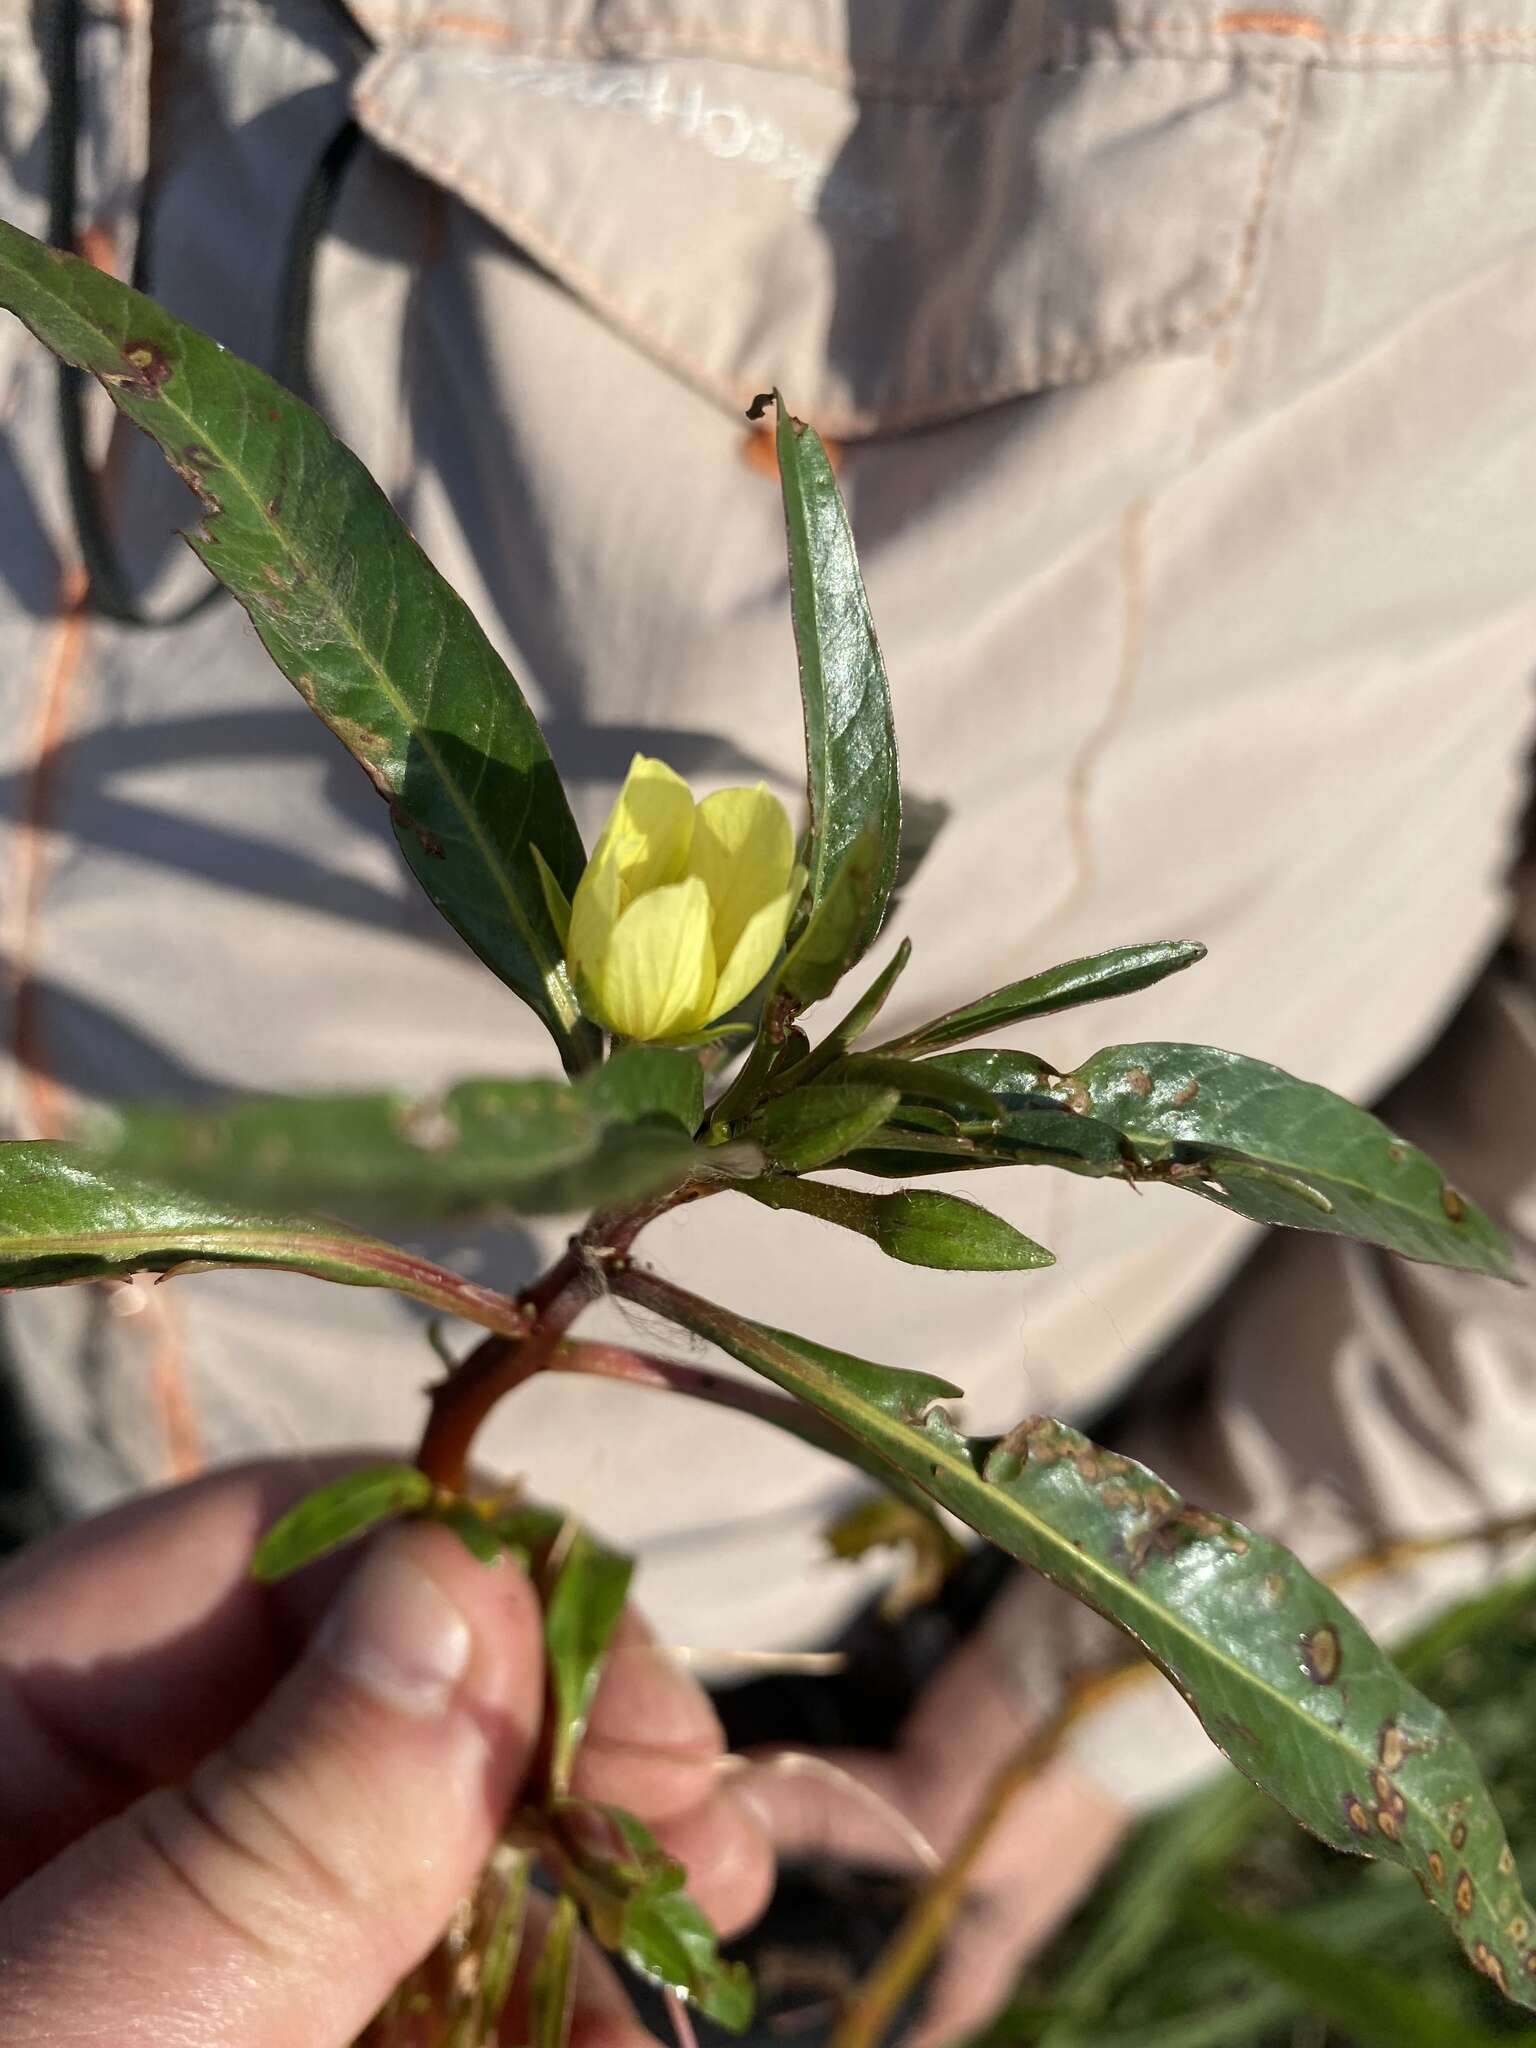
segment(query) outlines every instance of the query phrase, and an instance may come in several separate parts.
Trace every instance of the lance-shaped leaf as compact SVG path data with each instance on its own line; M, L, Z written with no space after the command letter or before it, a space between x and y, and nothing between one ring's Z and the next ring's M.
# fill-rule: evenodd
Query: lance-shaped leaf
M602 1945L621 1954L634 1970L657 1986L674 1991L730 2032L742 2032L751 2021L754 2000L751 1980L743 1964L722 1961L712 1926L684 1889L685 1874L634 1816L616 1807L565 1799L554 1801L538 1825L542 1844L563 1888L578 1900L590 1930Z
M855 960L876 937L895 878L901 839L901 809L895 731L887 682L839 489L823 444L813 430L791 416L775 392L777 456L785 511L792 613L806 729L811 827L806 852L811 912L820 905L857 840L870 833L876 848L873 883L852 947Z
M559 1213L658 1192L687 1178L697 1155L682 1125L667 1116L626 1123L604 1113L599 1077L575 1087L552 1080L462 1082L437 1097L417 1098L395 1093L256 1099L217 1108L150 1106L101 1113L88 1132L96 1156L150 1178L257 1203L429 1220L496 1212Z
M1411 1867L1478 1967L1514 1999L1536 2008L1536 1912L1524 1899L1504 1832L1471 1753L1444 1714L1415 1690L1338 1597L1281 1545L1184 1500L1143 1466L1099 1448L1061 1422L1033 1417L1001 1439L966 1440L939 1407L917 1428L869 1400L863 1389L884 1369L756 1324L634 1268L614 1279L624 1296L698 1333L843 1424L962 1521L1123 1628L1167 1674L1232 1763L1326 1843Z
M553 1710L550 1775L551 1787L558 1796L569 1792L572 1767L583 1736L611 1638L622 1613L633 1570L632 1561L598 1543L584 1528L574 1528L545 1599L545 1643Z
M576 1962L580 1922L578 1903L566 1894L556 1900L530 1984L529 2026L532 2048L566 2048L573 2018Z
M339 1284L384 1288L411 1296L445 1312L515 1336L523 1327L514 1301L387 1243L315 1220L250 1213L94 1166L75 1147L47 1140L0 1143L0 1290L40 1287L151 1272L170 1274L222 1267L254 1266L299 1272Z
M1197 942L1165 941L1118 949L1066 963L1019 980L901 1035L878 1050L914 1054L937 1051L1018 1022L1141 990L1205 958L1206 948Z
M952 1271L1016 1271L1041 1269L1055 1263L1052 1254L1001 1218L972 1202L936 1191L909 1189L879 1195L796 1177L762 1177L738 1183L738 1191L768 1207L807 1214L867 1237L891 1258L912 1265Z
M745 1126L743 1135L760 1145L769 1158L787 1171L806 1171L829 1163L857 1144L885 1121L900 1099L894 1090L873 1086L810 1086L769 1102L761 1116Z
M252 1575L263 1582L273 1582L352 1541L373 1528L428 1505L435 1494L432 1481L416 1467L391 1463L347 1474L307 1495L267 1530L258 1545L251 1564Z
M1513 1273L1510 1252L1497 1227L1466 1197L1451 1187L1433 1160L1343 1097L1264 1062L1204 1046L1152 1043L1107 1048L1050 1088L1061 1102L1120 1135L1133 1159L1132 1172L1139 1179L1166 1179L1255 1221L1339 1233L1382 1246L1414 1259L1505 1277Z
M434 902L490 968L535 1008L553 1033L568 1068L592 1063L597 1037L580 1019L531 849L536 845L568 896L584 869L583 849L548 749L518 686L469 610L435 570L362 465L313 412L260 371L95 267L0 224L0 298L56 355L97 377L121 412L153 438L202 503L202 521L187 538L201 560L244 606L272 658L362 767L386 801L405 859Z

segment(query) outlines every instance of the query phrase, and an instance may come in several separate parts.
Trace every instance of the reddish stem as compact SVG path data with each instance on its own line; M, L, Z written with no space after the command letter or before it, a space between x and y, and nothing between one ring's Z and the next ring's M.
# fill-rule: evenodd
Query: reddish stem
M439 1488L451 1493L463 1492L473 1441L482 1423L500 1400L550 1364L558 1345L581 1312L603 1289L603 1269L620 1270L638 1233L661 1213L715 1191L712 1184L693 1182L625 1210L598 1213L553 1266L518 1297L517 1307L526 1324L523 1335L491 1334L433 1390L428 1420L417 1455L417 1465Z

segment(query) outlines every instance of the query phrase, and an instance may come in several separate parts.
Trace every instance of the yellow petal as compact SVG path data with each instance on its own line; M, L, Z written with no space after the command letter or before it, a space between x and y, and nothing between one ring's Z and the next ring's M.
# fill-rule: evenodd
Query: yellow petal
M611 1030L637 1040L658 1040L698 1031L710 1014L715 981L708 892L697 877L649 891L624 910L611 934L596 990L605 1022Z
M572 903L566 946L566 964L584 1009L596 1017L595 1004L612 935L623 907L621 885L616 865L609 863L600 864L594 859L588 866L578 885Z
M694 804L688 785L663 762L637 754L595 847L590 867L612 866L617 870L626 902L649 889L678 881L684 874L693 832Z
M784 805L760 782L755 788L729 788L705 798L697 808L686 871L703 879L711 899L716 957L722 972L751 920L784 892L794 860L794 836Z
M807 878L804 868L793 868L787 889L756 912L747 923L718 978L708 1015L710 1020L725 1014L753 990L772 966Z

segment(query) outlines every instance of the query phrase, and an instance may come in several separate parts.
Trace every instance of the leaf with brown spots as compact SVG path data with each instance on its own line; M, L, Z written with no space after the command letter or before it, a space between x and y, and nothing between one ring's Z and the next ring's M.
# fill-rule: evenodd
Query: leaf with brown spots
M119 1279L143 1272L168 1276L225 1267L259 1267L297 1272L339 1284L388 1289L416 1298L436 1310L509 1334L520 1333L520 1315L510 1298L469 1281L421 1257L333 1222L261 1213L148 1184L90 1161L75 1147L47 1140L0 1143L0 1291Z
M250 1099L220 1107L130 1106L96 1115L86 1129L95 1163L224 1200L416 1223L500 1212L538 1214L574 1212L663 1191L686 1180L701 1160L686 1125L670 1110L649 1108L655 1088L626 1095L613 1081L631 1059L687 1062L685 1054L635 1047L575 1085L550 1079L464 1081L435 1097L383 1092Z
M1429 1156L1398 1139L1378 1119L1329 1090L1263 1062L1202 1045L1150 1043L1109 1047L1041 1091L1113 1131L1126 1151L1130 1178L1163 1179L1258 1222L1343 1234L1385 1247L1410 1258L1509 1278L1512 1270L1509 1249L1497 1228L1468 1198L1452 1189Z
M635 1267L613 1276L614 1291L708 1339L810 1405L960 1520L1120 1626L1166 1674L1233 1764L1333 1847L1400 1863L1416 1871L1472 1957L1480 1943L1515 1997L1536 2007L1536 1989L1510 1928L1536 1919L1521 1893L1499 1819L1469 1750L1443 1713L1415 1690L1340 1599L1280 1544L1183 1499L1149 1470L1052 1419L1034 1417L1000 1439L966 1439L930 1396L904 1407L872 1401L865 1389L887 1369L753 1323ZM1445 1870L1457 1872L1447 1898Z
M432 901L492 970L541 1014L570 1070L592 1063L597 1039L580 1017L532 857L535 842L568 896L584 869L583 849L548 749L516 682L468 608L433 567L361 463L311 410L260 371L100 270L0 223L0 300L54 353L99 379L121 412L151 437L200 499L204 523L186 536L195 553L244 606L269 653L385 796L401 853Z

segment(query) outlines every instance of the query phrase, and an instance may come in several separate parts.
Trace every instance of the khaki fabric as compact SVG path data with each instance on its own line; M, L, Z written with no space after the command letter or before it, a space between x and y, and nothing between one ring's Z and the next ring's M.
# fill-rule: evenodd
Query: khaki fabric
M154 291L236 350L273 365L293 224L313 167L348 117L362 129L313 267L311 360L318 399L501 645L541 718L589 835L639 746L705 787L761 778L794 803L803 772L776 489L742 408L770 383L834 438L893 682L909 792L954 809L891 930L916 948L889 1012L899 1026L1051 960L1142 937L1200 936L1210 961L1154 992L1038 1026L1031 1047L1067 1067L1104 1042L1158 1036L1228 1044L1368 1100L1402 1076L1478 986L1461 1043L1403 1105L1530 1242L1536 1054L1505 935L1531 739L1536 547L1536 14L1527 1L1327 0L1303 10L984 0L756 0L752 7L483 0L336 10L316 0L131 0L87 18L82 228L99 259L130 264L151 174ZM374 793L278 675L228 601L174 631L130 631L81 616L48 359L10 322L0 328L1 939L11 971L0 1106L9 1134L53 1130L78 1096L384 1083L549 1067L534 1021L456 945L399 865ZM1536 1419L1528 1318L1511 1294L1297 1239L1242 1273L1142 1429L1167 1475L1327 1556L1371 1529L1450 1524L1529 1499ZM1094 1418L1238 1271L1254 1234L1180 1194L1021 1174L978 1191L1059 1254L1049 1274L971 1279L893 1267L869 1246L725 1196L656 1228L649 1256L739 1308L964 1384L966 1425L1000 1429L1031 1410ZM267 1448L411 1440L434 1362L412 1307L295 1278L214 1274L163 1287L16 1297L5 1321L57 1486L81 1509L195 1464ZM718 1651L821 1642L879 1574L827 1560L819 1534L852 1482L762 1427L627 1390L547 1379L497 1415L484 1453L641 1551L643 1595L668 1639ZM0 5L0 212L41 230L47 110L29 11ZM143 590L169 609L202 574L168 538L181 486L102 421L118 533ZM1026 1583L1001 1631L1046 1691L1073 1654L1073 1633ZM554 1229L433 1240L432 1249L508 1286L559 1241ZM1121 1730L1097 1764L1137 1797L1169 1781L1158 1745Z

